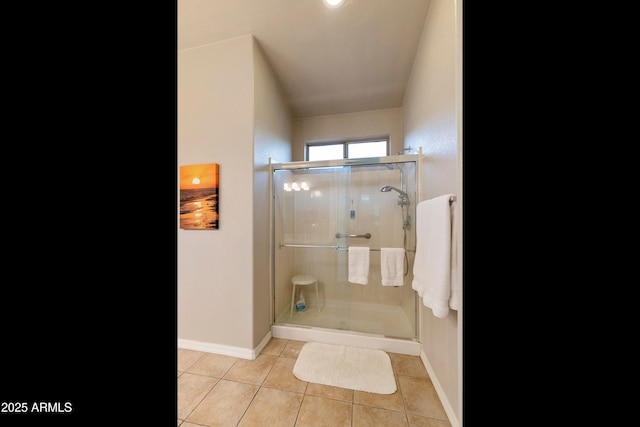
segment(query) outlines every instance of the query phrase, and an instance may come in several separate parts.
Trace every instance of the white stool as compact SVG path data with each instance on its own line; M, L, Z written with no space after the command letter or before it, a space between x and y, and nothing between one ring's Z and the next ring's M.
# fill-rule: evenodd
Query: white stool
M295 303L295 298L296 286L300 286L315 285L318 308L318 311L320 311L320 303L318 290L317 281L313 276L307 275L295 275L291 280L293 286L292 287L291 313L291 317L293 316L293 312Z

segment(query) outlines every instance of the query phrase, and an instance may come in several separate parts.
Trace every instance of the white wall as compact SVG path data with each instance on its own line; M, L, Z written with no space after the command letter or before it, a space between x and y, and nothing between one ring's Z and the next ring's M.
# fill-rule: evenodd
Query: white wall
M252 37L241 38L178 52L178 165L208 163L219 163L219 230L179 230L177 254L178 262L178 304L177 317L178 338L182 339L247 348L252 347L252 263L250 257L253 243L251 233L252 211L246 208L252 206L253 168L253 90Z
M272 269L270 257L270 234L271 224L269 212L270 178L269 158L282 162L291 161L292 115L281 94L280 87L270 66L257 43L254 39L255 100L254 113L254 153L253 224L254 294L253 292L254 320L253 347L256 347L270 330L271 324L271 301L270 280Z
M389 154L394 155L403 148L402 141L403 130L402 125L402 108L387 109L366 111L362 112L295 119L293 127L293 161L304 161L305 142L310 141L314 142L338 140L349 138L361 138L385 136L389 135Z
M271 155L290 156L291 122L275 82L251 35L248 35L218 43L178 52L178 165L220 163L219 214L219 230L178 230L178 340L227 349L238 350L238 356L251 355L270 328L269 308L268 255L255 255L268 246L269 226L264 194L268 193L268 175L263 168Z
M461 223L462 186L461 155L461 61L461 1L432 0L403 104L404 117L405 147L421 147L426 158L423 162L421 186L422 200L449 193L456 193L458 197L457 218L459 231ZM435 381L445 396L445 403L455 415L454 425L462 422L461 392L462 384L461 372L462 360L460 312L451 310L445 319L435 318L431 310L421 305L420 337L425 355L436 376ZM458 233L458 275L461 279L462 233Z

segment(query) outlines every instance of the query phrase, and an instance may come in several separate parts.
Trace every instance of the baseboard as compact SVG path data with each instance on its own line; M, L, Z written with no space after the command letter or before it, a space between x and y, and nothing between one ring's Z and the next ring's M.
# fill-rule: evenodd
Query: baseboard
M257 357L272 337L270 330L260 343L255 349L249 349L238 347L196 341L192 340L178 339L178 348L182 348L210 353L236 357L244 359L253 360Z
M436 392L441 402L446 413L450 423L452 427L460 427L460 425L457 417L447 398L447 397L442 388L433 369L430 364L424 351L420 351L420 358L427 371L430 378L434 386Z
M271 339L272 335L271 330L269 330L261 342L254 350L254 358L258 356Z

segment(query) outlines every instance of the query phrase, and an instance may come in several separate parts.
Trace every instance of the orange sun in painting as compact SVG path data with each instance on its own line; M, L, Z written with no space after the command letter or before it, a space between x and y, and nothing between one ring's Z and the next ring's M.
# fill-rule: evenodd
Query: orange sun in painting
M209 188L218 188L218 175L219 165L215 163L211 164L204 164L184 166L180 166L180 189Z

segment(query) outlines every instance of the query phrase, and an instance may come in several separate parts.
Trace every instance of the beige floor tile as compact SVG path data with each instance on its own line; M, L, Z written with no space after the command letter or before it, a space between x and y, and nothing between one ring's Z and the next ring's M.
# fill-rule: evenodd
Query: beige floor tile
M220 380L207 395L186 420L198 424L214 427L229 427L236 426L257 393L260 386L231 381Z
M262 387L258 392L237 427L293 427L301 404L303 399L303 394L291 392L283 390L279 390Z
M369 427L376 426L393 427L397 426L408 427L407 415L403 412L397 412L353 404L353 420L352 427Z
M338 400L322 398L305 394L295 426L298 427L338 427L342 426L347 427L351 427L352 415L352 404L348 402Z
M399 375L424 378L428 378L428 374L422 361L419 356L415 356L393 353L388 353L390 357L394 373L394 374Z
M327 398L346 401L353 402L354 390L350 389L319 384L309 382L305 394L314 396Z
M198 351L187 349L179 348L177 356L177 367L179 371L187 371L189 367L190 367L201 357L206 353Z
M393 394L385 394L371 393L354 390L354 403L356 404L390 410L398 412L404 412L405 410L401 392L398 388ZM396 382L397 384L397 377Z
M308 383L300 380L293 375L293 368L297 360L282 357L277 359L274 365L262 385L266 387L295 392L300 393L304 393Z
M278 358L275 356L260 354L254 360L238 359L228 372L224 376L223 378L229 380L252 384L261 385Z
M275 338L271 338L267 345L263 349L260 354L265 354L277 356L280 356L285 347L287 343L286 339Z
M285 357L297 359L299 353L302 348L306 342L302 341L289 340L286 345L281 354L281 357Z
M414 415L407 415L409 423L409 427L451 427L450 421L439 420L431 418L422 417Z
M307 342L301 341L272 338L255 360L251 360L185 349L178 349L178 418L177 423L179 427L266 427L352 426L357 427L379 426L384 427L402 426L407 427L452 427L420 357L387 352L391 361L398 390L390 395L371 393L301 381L292 373L300 351Z
M405 405L405 409L407 414L417 415L442 420L448 420L446 413L438 397L434 387L430 379L426 378L421 378L402 376L398 376L398 381Z
M195 362L187 371L191 373L205 375L218 378L222 378L239 358L223 355L206 353Z
M220 379L188 373L184 373L178 378L177 385L177 398L178 396L177 409L178 419L185 420L188 416Z

